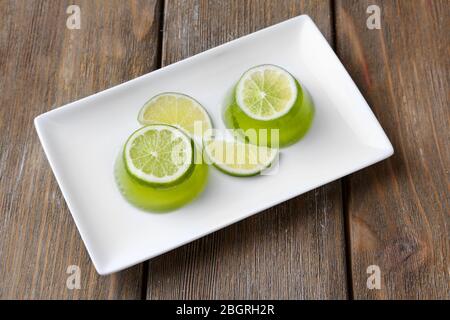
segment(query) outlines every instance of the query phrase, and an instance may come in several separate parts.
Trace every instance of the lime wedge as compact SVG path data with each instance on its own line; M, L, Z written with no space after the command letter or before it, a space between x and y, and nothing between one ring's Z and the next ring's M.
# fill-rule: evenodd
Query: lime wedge
M205 140L204 146L205 154L208 160L212 162L218 169L228 174L235 176L253 176L258 174L265 169L270 167L275 160L278 154L278 150L277 149L240 142L236 140L232 141L211 138L210 140Z
M194 166L193 156L194 154L194 144L191 138L175 127L166 125L150 125L141 128L134 132L128 139L124 148L124 159L126 168L130 175L142 182L154 185L173 185L183 180L189 173Z
M210 118L205 109L195 100L187 95L176 93L162 93L152 98L142 107L138 116L138 120L142 125L157 124L168 124L184 130L188 133L192 135L196 134L201 135L208 129L212 129L212 123ZM196 124L199 131L195 132L195 126Z
M297 82L293 76L283 69L274 65L260 65L252 68L245 72L236 85L235 96L237 105L250 117L254 119L266 121L276 119L288 113L296 101L298 92L297 87Z

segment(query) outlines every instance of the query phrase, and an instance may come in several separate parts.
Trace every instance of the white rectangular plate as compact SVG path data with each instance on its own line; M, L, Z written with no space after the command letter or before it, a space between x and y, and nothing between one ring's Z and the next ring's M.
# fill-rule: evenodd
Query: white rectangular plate
M308 16L299 16L220 46L120 85L38 116L35 120L36 129L53 171L97 271L101 274L112 273L161 254L301 194L393 155L393 148L367 103L315 24ZM249 178L237 178L225 175L211 167L209 181L204 193L192 203L176 211L165 214L155 214L143 212L127 203L117 189L113 174L113 164L126 137L139 127L136 119L141 106L151 97L164 91L181 92L196 98L207 110L217 128L223 128L222 105L226 94L244 71L253 66L267 63L282 66L293 74L310 91L316 106L316 116L311 130L303 140L281 151L279 171L274 175Z

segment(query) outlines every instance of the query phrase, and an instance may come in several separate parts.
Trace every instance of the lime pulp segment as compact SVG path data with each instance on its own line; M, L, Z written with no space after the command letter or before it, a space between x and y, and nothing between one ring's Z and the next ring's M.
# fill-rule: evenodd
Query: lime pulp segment
M254 67L245 72L237 84L235 93L236 101L240 108L250 117L259 120L272 120L287 114L294 104L297 98L297 89L296 80L286 71L278 66L270 65L262 65Z
M174 127L166 125L148 125L134 132L127 141L124 148L124 158L126 167L130 174L141 181L152 184L169 184L177 181L189 172L189 170L193 165L193 143L191 139L181 131Z
M206 110L194 99L186 95L178 93L163 93L151 98L142 108L137 119L142 125L155 124L166 124L175 126L188 132L189 134L194 135L195 133L200 134L206 130L212 128L212 122ZM201 132L196 132L196 124Z

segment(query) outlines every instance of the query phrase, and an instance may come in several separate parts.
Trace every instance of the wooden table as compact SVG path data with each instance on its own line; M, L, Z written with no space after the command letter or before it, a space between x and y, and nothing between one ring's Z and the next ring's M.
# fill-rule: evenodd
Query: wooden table
M118 1L30 1L0 0L0 298L134 299L207 298L364 299L449 298L450 287L449 212L449 136L450 4L447 0L411 1L351 0L273 1L269 0L201 1L180 0ZM320 188L154 259L110 276L100 277L95 272L40 145L33 124L33 118L43 112L118 84L244 35L300 14L309 14L317 24L361 90L394 145L395 155L388 160ZM72 3L81 7L81 29L73 30L66 28L67 8ZM81 272L81 289L69 290L66 285L68 265L79 265ZM367 29L368 5L377 4L381 10L381 29ZM381 289L367 289L367 267L378 265L381 272Z

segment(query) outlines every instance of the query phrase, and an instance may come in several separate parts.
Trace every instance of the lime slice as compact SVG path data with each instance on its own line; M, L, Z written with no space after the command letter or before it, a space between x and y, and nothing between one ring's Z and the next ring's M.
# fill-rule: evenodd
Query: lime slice
M184 130L191 135L198 134L202 135L205 130L212 128L212 123L210 118L205 109L195 100L187 95L176 93L162 93L150 99L141 109L137 120L143 125L154 124L168 124ZM197 125L199 132L195 132L195 125Z
M297 87L297 81L286 71L278 66L270 65L263 65L254 67L245 72L237 84L235 94L236 102L241 109L250 117L254 119L266 121L276 119L286 114L292 108L296 101L298 92Z
M211 140L205 140L204 149L207 157L217 168L226 173L235 176L253 176L258 174L265 169L271 166L278 154L278 150L277 149L240 142L236 140L232 141L211 138Z
M124 148L124 159L127 171L134 177L140 181L153 185L171 185L177 183L187 176L193 166L194 145L192 140L188 136L178 129L174 127L166 125L150 125L141 128L133 133L128 139Z

